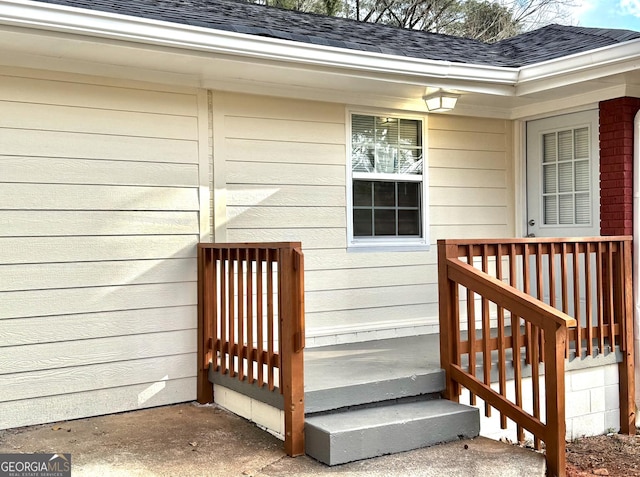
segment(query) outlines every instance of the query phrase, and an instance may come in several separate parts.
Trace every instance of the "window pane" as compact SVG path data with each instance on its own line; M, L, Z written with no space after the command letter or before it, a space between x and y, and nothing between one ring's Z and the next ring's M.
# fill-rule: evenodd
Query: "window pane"
M420 183L405 182L403 183L398 183L398 207L419 207L420 203Z
M422 147L422 139L421 122L417 120L400 119L400 144L405 147L409 146L418 147Z
M377 147L376 150L375 168L375 172L380 173L396 173L396 166L397 148L388 146L386 147Z
M373 182L369 181L354 181L353 186L353 206L372 206L372 190Z
M375 156L373 147L363 146L352 146L352 170L355 172L375 172Z
M378 209L374 209L374 219L375 235L378 236L390 235L395 236L396 234L396 210Z
M356 115L352 115L352 144L372 143L374 142L375 120L374 116Z
M368 209L353 209L353 216L354 236L372 236L373 231L372 228L372 210Z
M423 153L422 120L402 119L390 117L382 117L353 114L352 119L351 156L351 163L352 171L356 172L390 174L413 174L420 175L423 171Z
M582 224L586 225L590 224L591 212L589 194L576 194L575 200L576 214L576 224Z
M419 214L418 210L398 210L398 235L411 235L416 236L420 235L420 225Z
M402 149L399 152L397 172L403 174L422 174L423 164L421 154L421 150L415 149L410 150Z
M589 161L577 161L575 164L575 191L586 191L590 190L589 183L590 176L589 171Z
M557 205L557 196L544 197L544 224L549 225L554 225L558 224Z
M377 207L395 207L396 203L395 192L395 182L374 182L374 205Z
M544 193L553 193L557 192L557 164L551 164L549 165L543 165L543 182L544 180L543 189Z
M567 195L559 196L559 214L560 224L574 224L574 198L573 194Z
M543 163L551 162L555 162L557 159L557 148L556 133L549 133L543 135Z
M589 158L589 131L587 127L574 130L575 154L575 158Z
M361 115L352 115L352 170L359 172L373 172L375 155L374 150L375 130L374 117Z
M558 160L562 161L569 160L573 159L573 134L571 130L558 132Z
M559 170L559 178L558 182L559 188L559 192L573 192L573 164L570 162L566 163L562 163L558 164Z
M378 117L376 119L376 145L383 145L398 146L398 119L394 118Z

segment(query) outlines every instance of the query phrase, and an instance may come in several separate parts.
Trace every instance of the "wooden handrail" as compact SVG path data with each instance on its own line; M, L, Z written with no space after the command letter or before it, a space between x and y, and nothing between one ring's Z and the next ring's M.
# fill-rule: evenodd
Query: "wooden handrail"
M272 243L200 243L198 249L198 401L204 403L213 401L212 385L208 379L209 369L258 387L280 392L284 399L285 450L288 455L293 456L304 454L304 300L304 258L299 241Z
M550 322L560 326L575 327L577 323L575 319L541 301L536 299L469 265L456 259L448 258L447 262L449 278L481 295L500 306L511 311L522 318L543 329L549 326Z

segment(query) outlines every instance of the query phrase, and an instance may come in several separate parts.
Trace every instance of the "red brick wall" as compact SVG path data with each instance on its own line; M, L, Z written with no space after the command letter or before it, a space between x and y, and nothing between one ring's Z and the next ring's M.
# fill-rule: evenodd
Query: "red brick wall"
M631 235L633 230L633 125L635 114L640 108L640 98L623 97L601 102L599 114L600 129L600 232L602 236L613 235Z

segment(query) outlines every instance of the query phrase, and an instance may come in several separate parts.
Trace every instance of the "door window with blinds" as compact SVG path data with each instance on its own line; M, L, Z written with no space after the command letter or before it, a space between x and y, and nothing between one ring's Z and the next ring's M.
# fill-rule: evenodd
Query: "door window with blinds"
M425 245L426 241L425 197L423 123L423 118L382 116L358 113L351 113L350 118L351 132L350 136L349 215L349 237L351 246L394 245Z
M599 236L599 155L598 134L599 120L597 108L580 112L565 114L526 122L526 192L527 196L526 235L531 236L560 237L567 236Z
M542 137L542 176L543 216L545 225L590 225L592 216L591 212L590 169L590 134L589 127L576 128L544 133Z

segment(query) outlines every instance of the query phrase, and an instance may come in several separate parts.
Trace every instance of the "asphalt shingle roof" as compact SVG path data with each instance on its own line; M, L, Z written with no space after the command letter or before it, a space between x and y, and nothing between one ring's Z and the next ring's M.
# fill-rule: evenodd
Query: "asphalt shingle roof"
M40 0L48 3L121 14L201 27L334 47L425 59L484 65L518 67L640 38L640 32L617 30L552 25L493 44L486 44L475 40L414 30L401 29L379 24L366 23L345 19L297 12L259 5L239 0Z

